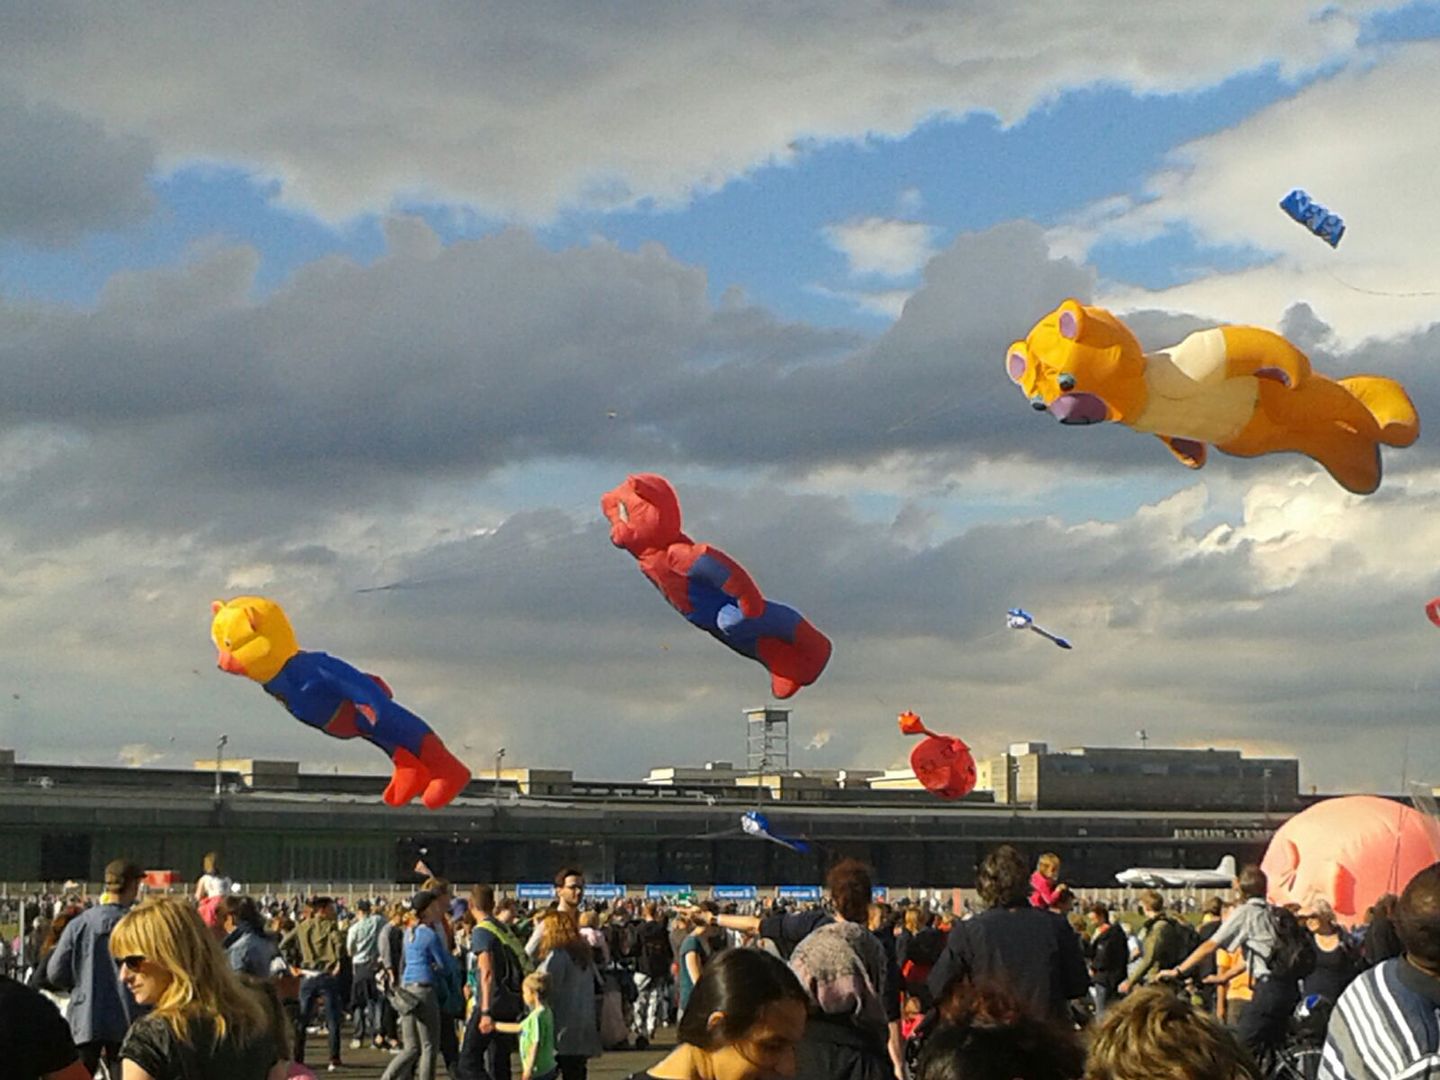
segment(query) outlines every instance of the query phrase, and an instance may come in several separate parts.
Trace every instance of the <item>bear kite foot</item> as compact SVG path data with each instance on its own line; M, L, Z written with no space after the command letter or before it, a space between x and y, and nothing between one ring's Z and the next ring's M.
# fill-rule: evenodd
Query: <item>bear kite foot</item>
M425 736L421 746L421 758L430 778L421 800L428 809L437 809L446 805L467 786L471 778L471 771L449 751L434 733Z
M418 758L403 748L397 748L392 757L394 771L392 777L383 794L384 801L391 806L402 806L408 803L423 791L430 781L430 774L425 764Z

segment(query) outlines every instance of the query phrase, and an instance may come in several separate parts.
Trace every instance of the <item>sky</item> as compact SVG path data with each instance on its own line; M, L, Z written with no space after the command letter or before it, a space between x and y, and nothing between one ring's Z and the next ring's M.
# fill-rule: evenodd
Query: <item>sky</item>
M1306 790L1400 790L1403 780L1440 780L1435 721L1440 635L1422 609L1440 590L1440 462L1428 426L1440 405L1440 223L1423 202L1440 164L1430 105L1440 93L1440 3L1197 0L1116 7L1101 2L549 3L156 3L129 9L0 2L0 743L30 762L187 766L228 736L227 756L299 759L307 770L388 771L379 750L303 729L249 682L215 669L209 602L258 593L284 605L302 643L377 673L473 767L568 767L587 779L638 779L652 766L744 759L744 709L768 702L765 671L685 624L609 541L598 498L633 472L662 472L680 492L687 533L736 557L769 595L801 609L836 645L823 677L791 700L793 766L889 768L906 762L895 715L909 709L988 756L1021 739L1068 746L1206 745L1299 757ZM1063 427L1030 407L1003 369L1007 347L1068 296L1112 309L1151 350L1224 322L1283 332L1327 375L1382 374L1405 384L1423 419L1418 443L1386 451L1379 491L1350 495L1308 458L1211 456L1203 471L1186 471L1155 440L1118 425ZM1345 239L1332 250L1277 208L1295 186L1345 217ZM1069 653L1004 625L1015 605L1076 643Z

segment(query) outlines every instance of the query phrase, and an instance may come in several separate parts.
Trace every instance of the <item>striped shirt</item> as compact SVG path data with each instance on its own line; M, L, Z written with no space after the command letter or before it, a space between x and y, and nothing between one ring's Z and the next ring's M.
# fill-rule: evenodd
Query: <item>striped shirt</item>
M1440 979L1423 973L1401 957L1384 962L1358 976L1342 994L1329 1023L1318 1076L1320 1080L1440 1080Z

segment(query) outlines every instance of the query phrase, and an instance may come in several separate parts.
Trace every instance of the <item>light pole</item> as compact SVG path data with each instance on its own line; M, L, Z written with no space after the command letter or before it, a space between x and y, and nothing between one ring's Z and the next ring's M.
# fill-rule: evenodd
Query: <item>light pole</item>
M215 795L218 799L222 794L223 760L223 750L228 741L228 735L221 734L217 743L216 758L215 787Z
M502 761L506 754L506 748L502 746L498 748L495 754L495 766L494 789L496 797L498 798L501 779Z

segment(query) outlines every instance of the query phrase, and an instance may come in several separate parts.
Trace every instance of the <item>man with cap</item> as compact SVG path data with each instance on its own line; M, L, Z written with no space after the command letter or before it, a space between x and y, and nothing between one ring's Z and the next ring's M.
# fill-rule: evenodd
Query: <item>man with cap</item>
M144 871L126 859L115 859L105 866L102 902L79 915L66 926L48 960L45 977L57 988L71 991L69 1017L71 1031L83 1064L94 1074L102 1059L118 1065L118 1052L129 1025L140 1012L132 995L120 980L116 963L109 951L110 932L136 900Z
M293 1060L303 1065L307 1027L323 996L328 1029L329 1067L332 1071L342 1066L340 1051L342 1008L339 979L344 953L344 935L337 925L334 900L327 896L315 896L308 904L308 913L280 943L281 954L293 956L297 951L301 975L299 1009L296 1018Z

